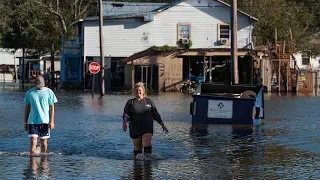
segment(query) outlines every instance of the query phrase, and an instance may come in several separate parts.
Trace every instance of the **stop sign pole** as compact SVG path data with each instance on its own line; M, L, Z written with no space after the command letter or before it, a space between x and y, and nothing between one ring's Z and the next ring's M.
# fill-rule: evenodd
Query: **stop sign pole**
M100 71L100 67L99 63L95 62L92 62L90 63L88 68L90 72L93 76L92 81L92 98L94 94L94 92L95 78L95 74L99 73Z

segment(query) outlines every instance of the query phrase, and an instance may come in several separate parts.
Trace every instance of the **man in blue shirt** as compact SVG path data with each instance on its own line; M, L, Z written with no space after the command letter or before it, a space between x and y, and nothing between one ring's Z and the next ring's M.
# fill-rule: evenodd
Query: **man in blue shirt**
M27 132L28 130L28 135L30 138L30 155L35 154L36 152L37 139L40 137L41 148L41 152L44 153L47 151L47 139L50 138L50 130L54 130L54 103L58 102L54 92L50 89L45 87L45 81L43 76L39 75L36 79L35 87L27 91L25 95L24 102L25 106L24 121L24 127Z

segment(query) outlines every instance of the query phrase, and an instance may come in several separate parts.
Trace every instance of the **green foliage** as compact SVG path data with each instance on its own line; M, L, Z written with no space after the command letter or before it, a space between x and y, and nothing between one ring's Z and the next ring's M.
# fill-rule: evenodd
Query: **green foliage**
M269 41L275 41L275 29L277 29L277 40L285 40L288 44L291 40L290 33L290 28L292 32L292 41L294 46L298 51L307 49L312 50L314 54L320 54L319 44L312 42L312 40L317 33L319 32L320 28L320 0L248 0L238 1L238 8L257 18L259 20L254 25L253 33L256 38L255 46L264 45ZM226 0L229 4L232 0Z
M38 46L40 42L45 40L40 29L39 28L41 24L39 19L42 18L40 11L38 8L31 6L27 2L21 1L18 3L14 1L6 0L2 0L2 5L0 11L3 12L3 17L6 21L1 25L1 29L2 45L7 48L11 48L15 49L22 48L37 48L42 49L43 46Z
M17 49L22 48L33 49L37 51L38 53L43 54L60 49L62 35L68 35L72 34L72 30L71 23L75 20L89 15L93 15L96 8L96 1L94 0L81 1L67 0L12 0L0 0L0 33L3 47Z
M152 51L161 52L169 52L173 51L177 49L177 47L165 45L163 46L152 46L151 49Z
M181 47L185 49L190 49L192 46L192 42L193 41L189 40L188 44L184 44L182 43L182 39L181 39L176 43L180 46L178 47Z

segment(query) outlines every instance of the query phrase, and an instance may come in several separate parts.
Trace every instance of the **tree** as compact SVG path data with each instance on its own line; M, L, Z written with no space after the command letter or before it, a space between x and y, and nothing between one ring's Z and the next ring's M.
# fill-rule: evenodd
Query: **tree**
M275 29L277 29L277 40L284 40L289 43L291 39L290 34L290 28L292 31L293 43L294 47L298 50L302 50L311 45L311 44L308 40L314 32L315 22L315 14L312 13L308 7L300 4L298 0L297 1L285 0L243 0L238 2L238 7L242 10L259 19L254 25L253 33L256 38L256 45L265 45L269 41L275 41Z
M67 35L69 31L68 30L69 26L72 22L73 21L86 16L88 15L90 11L88 10L92 10L94 6L95 2L95 0L88 0L84 2L83 0L31 0L32 2L45 9L52 15L56 17L56 21L60 26L59 30L61 34L66 35Z
M61 36L67 36L72 34L72 30L70 26L73 21L80 18L89 15L89 10L93 10L95 0L89 0L85 1L81 0L30 0L34 5L44 9L50 14L50 21L46 21L51 23L49 27L54 29L53 34L49 34L52 40L51 45L51 66L54 71L54 54L57 49L57 43L61 38Z

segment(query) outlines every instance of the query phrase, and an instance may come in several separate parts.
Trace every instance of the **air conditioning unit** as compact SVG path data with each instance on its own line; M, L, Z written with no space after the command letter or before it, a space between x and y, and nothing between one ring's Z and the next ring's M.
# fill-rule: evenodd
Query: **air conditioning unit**
M229 40L227 39L220 39L219 41L220 45L225 45L229 43Z
M181 43L185 45L189 43L189 39L183 38L182 40L181 38Z
M144 15L144 21L147 22L154 21L155 19L155 18L154 14L148 14Z

